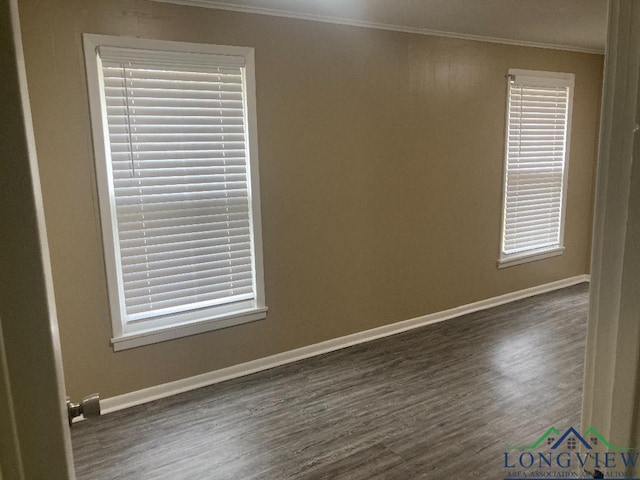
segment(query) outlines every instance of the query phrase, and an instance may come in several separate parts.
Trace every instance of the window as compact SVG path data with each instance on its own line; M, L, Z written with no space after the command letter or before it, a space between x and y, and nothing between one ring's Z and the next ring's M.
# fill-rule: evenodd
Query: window
M561 254L564 248L563 244L568 155L574 78L572 74L509 70L506 149L501 252L499 266L504 267Z
M84 40L104 250L115 351L265 318L259 195L253 52L250 48L226 47L86 34Z

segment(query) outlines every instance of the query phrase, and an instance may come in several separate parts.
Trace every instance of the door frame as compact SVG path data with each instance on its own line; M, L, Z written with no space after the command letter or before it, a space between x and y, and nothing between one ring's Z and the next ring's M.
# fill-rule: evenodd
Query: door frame
M639 446L638 417L640 410L638 393L640 369L640 303L637 290L640 283L640 144L637 132L638 126L640 71L640 2L633 0L610 0L607 49L606 53L598 162L591 268L591 282L582 412L582 429L594 427L614 444Z
M66 406L66 398L50 261L25 68L17 0L0 0L0 70L3 74L0 92L0 329L0 406L5 407L0 430L0 475L4 480L46 478L75 479Z

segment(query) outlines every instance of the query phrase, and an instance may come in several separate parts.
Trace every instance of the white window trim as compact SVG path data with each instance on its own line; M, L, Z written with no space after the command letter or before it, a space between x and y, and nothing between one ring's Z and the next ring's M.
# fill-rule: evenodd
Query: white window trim
M233 326L266 318L268 309L265 304L261 214L259 179L254 49L249 47L222 46L91 34L84 34L83 38L97 180L103 242L113 337L111 342L115 351L127 349ZM183 322L132 331L125 326L121 309L119 278L120 278L116 236L117 230L112 213L115 208L115 200L109 191L112 180L108 166L106 143L108 127L102 104L102 93L103 87L98 50L99 46L156 50L167 52L228 56L231 62L237 62L238 57L244 57L245 75L248 148L249 159L248 166L250 180L252 233L254 246L255 300L251 308L208 317L184 315Z
M523 254L515 254L511 255L507 258L501 258L498 262L498 268L505 268L544 259L562 255L566 247L561 246L559 247L554 247L535 250L530 251Z
M528 77L529 80L541 86L567 85L571 88L568 101L567 124L563 181L562 186L562 201L560 223L560 236L558 245L512 254L504 254L503 249L506 219L505 215L506 211L507 177L509 141L509 84L507 80L506 88L507 107L505 109L505 129L503 179L503 188L501 204L502 211L501 218L501 228L499 254L497 265L498 269L510 267L562 255L565 249L564 241L567 195L567 189L570 153L573 105L575 82L575 74L571 73L537 71L518 69L509 69L507 79L512 76Z

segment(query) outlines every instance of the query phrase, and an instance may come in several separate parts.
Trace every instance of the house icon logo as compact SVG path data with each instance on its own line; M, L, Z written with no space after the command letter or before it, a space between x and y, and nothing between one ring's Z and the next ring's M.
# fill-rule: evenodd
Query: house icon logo
M585 448L590 450L592 448L590 444L571 426L556 442L554 437L551 436L547 437L547 443L551 445L550 450L555 450L559 448L564 444L565 450L575 450L578 448L578 444L580 444Z
M580 434L574 427L570 427L562 434L557 428L552 426L532 445L515 447L514 450L533 450L546 447L550 450L559 450L574 451L582 449L589 450L602 446L606 449L611 451L618 450L631 450L630 448L613 446L607 441L605 437L592 427L586 430L584 434Z
M592 427L581 433L574 427L570 427L563 431L552 426L543 433L533 444L515 447L504 453L503 468L507 469L507 479L517 478L521 479L557 476L560 472L562 477L571 478L584 478L583 472L588 472L595 478L617 478L621 480L626 480L626 472L640 464L640 452L628 447L620 447L612 445L605 437Z

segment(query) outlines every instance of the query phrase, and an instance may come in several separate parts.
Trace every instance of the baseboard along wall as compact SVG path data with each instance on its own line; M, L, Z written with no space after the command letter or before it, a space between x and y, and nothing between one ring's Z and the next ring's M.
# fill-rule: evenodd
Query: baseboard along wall
M265 370L297 361L410 330L512 302L529 297L590 281L589 275L580 275L573 277L537 286L475 302L443 311L430 314L352 334L258 359L210 372L147 388L102 400L102 413L106 414L174 395Z

